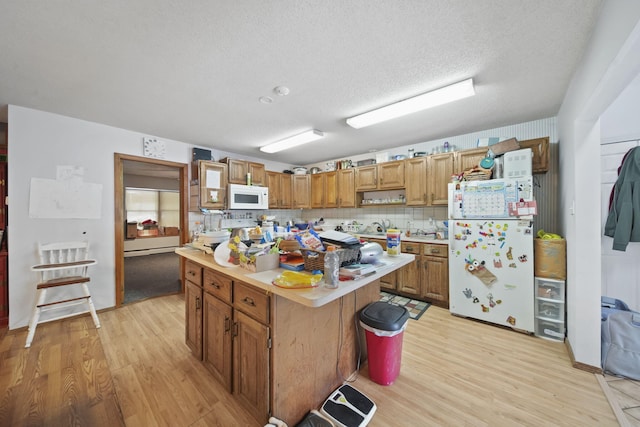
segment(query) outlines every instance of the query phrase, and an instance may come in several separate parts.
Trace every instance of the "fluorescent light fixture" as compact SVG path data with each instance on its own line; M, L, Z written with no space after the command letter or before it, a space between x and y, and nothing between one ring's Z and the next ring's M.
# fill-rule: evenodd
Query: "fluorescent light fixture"
M284 139L267 145L259 148L262 151L268 153L274 153L310 142L324 137L323 132L313 129L303 133L290 137Z
M356 116L346 119L347 124L357 129L423 110L429 108L471 96L475 94L472 78L466 80L423 94Z

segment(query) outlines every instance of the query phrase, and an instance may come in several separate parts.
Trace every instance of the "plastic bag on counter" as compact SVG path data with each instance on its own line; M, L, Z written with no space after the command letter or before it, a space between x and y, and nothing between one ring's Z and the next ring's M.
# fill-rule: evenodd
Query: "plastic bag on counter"
M285 270L273 280L272 284L279 287L292 289L309 288L317 287L319 282L323 279L323 274L319 272L314 274L312 273L301 271L295 271Z

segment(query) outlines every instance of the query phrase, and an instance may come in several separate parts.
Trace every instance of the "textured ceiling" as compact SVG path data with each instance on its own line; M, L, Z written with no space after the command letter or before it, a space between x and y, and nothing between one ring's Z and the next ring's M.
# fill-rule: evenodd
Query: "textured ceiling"
M556 116L573 73L582 55L599 10L600 0L339 0L326 1L280 0L198 1L146 0L20 1L0 0L0 106L11 104L43 110L197 145L292 164L306 164L534 120ZM476 83L476 96L392 121L357 130L346 125L345 118L471 77ZM325 132L326 139L273 155L259 152L258 147L311 128ZM272 89L282 84L290 89L289 96L278 96ZM271 105L258 102L261 95L273 98Z

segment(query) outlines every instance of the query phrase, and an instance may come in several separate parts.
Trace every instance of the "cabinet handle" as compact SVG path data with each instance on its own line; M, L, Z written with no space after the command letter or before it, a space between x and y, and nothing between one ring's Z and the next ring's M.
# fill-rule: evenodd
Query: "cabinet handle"
M191 270L190 269L187 273L192 276L194 276L197 274L193 271Z
M230 319L228 316L225 316L224 323L224 332L227 333L229 332L231 328L231 324Z
M234 337L238 336L238 324L236 321L233 325L232 337Z
M431 251L432 254L440 254L440 249L434 248L432 248Z
M201 307L201 301L200 297L196 297L195 302L196 309L200 309Z
M219 290L221 289L221 286L214 282L211 282L210 285L216 289Z
M253 299L249 297L245 297L242 301L246 304L251 306L255 306L255 303Z

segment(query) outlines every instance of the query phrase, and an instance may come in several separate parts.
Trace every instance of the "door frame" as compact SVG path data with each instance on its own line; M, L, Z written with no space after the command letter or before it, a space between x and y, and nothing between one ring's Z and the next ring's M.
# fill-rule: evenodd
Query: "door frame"
M124 256L125 222L126 220L124 206L124 199L125 195L124 184L124 161L126 160L158 165L162 165L177 168L179 173L180 203L180 229L179 233L181 245L188 241L188 164L149 158L118 153L114 153L114 216L115 264L115 281L116 307L120 307L124 300Z

